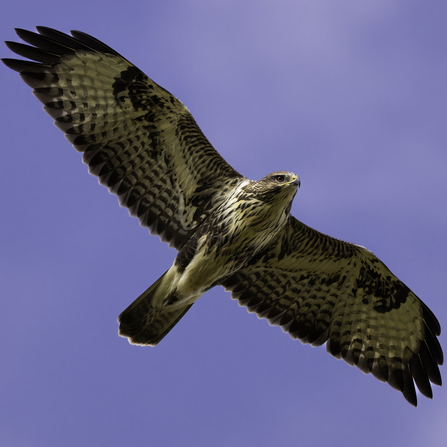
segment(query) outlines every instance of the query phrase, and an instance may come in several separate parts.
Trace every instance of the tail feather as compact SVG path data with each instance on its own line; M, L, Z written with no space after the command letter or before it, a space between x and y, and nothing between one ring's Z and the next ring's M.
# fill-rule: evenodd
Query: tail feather
M174 307L170 306L164 307L159 307L154 305L154 301L160 302L159 299L154 300L159 290L163 280L167 272L166 272L127 308L118 316L119 328L119 335L128 338L131 344L156 346L177 323L189 309L193 304L187 304L182 307Z

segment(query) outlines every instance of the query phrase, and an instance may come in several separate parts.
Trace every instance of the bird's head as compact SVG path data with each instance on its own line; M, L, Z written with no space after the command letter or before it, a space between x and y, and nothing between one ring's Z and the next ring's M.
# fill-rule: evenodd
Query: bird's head
M261 180L261 182L265 182L271 184L273 188L283 188L289 186L299 188L301 183L299 176L291 172L285 171L278 171L268 175Z
M291 172L283 171L278 171L268 175L257 182L255 187L257 196L264 202L269 203L273 203L284 202L291 205L291 203L300 185L300 181L299 176Z

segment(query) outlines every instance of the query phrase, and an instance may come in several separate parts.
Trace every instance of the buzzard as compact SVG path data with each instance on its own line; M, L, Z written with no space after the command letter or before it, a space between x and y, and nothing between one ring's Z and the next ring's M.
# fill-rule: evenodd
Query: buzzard
M200 296L214 286L221 285L250 312L274 325L278 325L293 338L317 347L325 343L328 352L399 390L412 405L418 405L414 383L425 397L432 398L431 384L442 385L439 367L444 359L438 338L441 326L428 307L371 252L363 247L335 239L306 226L290 214L291 204L300 184L298 176L291 172L275 172L258 181L249 180L233 169L210 144L183 103L149 78L133 64L99 40L79 31L71 31L72 36L44 27L36 27L39 34L21 29L16 30L19 37L31 46L14 42L5 42L12 51L35 62L13 59L2 59L8 67L18 72L75 149L81 152L90 172L119 199L119 203L160 239L179 251L170 269L119 315L119 333L134 344L154 346L161 341Z

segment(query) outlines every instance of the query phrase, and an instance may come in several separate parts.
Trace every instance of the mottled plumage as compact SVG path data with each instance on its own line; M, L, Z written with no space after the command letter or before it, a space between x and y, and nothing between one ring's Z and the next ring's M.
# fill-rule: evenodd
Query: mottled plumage
M7 41L8 47L16 53L37 62L3 59L6 66L18 71L73 146L82 153L90 172L98 177L140 223L179 251L172 266L119 316L120 333L135 344L156 345L172 328L202 294L216 285L223 285L241 305L302 341L317 346L327 343L328 352L401 391L410 404L417 404L414 382L424 396L432 398L431 382L441 386L439 367L444 359L437 337L440 333L440 325L428 307L377 258L365 248L329 237L306 226L289 214L299 183L298 176L290 172L275 172L256 182L245 178L228 165L207 140L184 105L116 52L91 36L77 31L71 31L73 37L45 27L37 27L39 34L17 29L17 34L31 46Z

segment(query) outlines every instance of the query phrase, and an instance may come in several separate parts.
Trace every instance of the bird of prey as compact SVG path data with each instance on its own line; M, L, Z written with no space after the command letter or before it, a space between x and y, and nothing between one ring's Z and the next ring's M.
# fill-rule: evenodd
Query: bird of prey
M428 307L371 252L364 247L334 239L307 226L290 215L291 204L301 181L293 172L275 172L258 181L249 180L231 167L210 144L183 103L153 81L135 66L108 46L83 32L71 31L71 36L46 27L36 27L39 34L21 29L16 30L19 37L31 46L14 42L5 42L12 52L36 62L13 59L2 59L8 67L18 72L75 149L83 154L83 161L100 181L139 222L179 252L172 266L119 316L119 333L134 344L155 346L173 328L199 297L214 286L221 285L250 312L274 325L278 325L294 339L316 346L326 343L328 352L399 390L412 405L418 405L414 383L425 397L432 398L431 384L442 385L439 367L444 359L438 338L441 326Z

